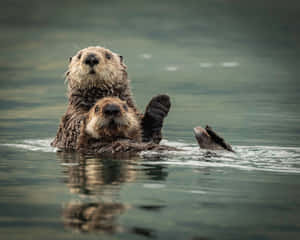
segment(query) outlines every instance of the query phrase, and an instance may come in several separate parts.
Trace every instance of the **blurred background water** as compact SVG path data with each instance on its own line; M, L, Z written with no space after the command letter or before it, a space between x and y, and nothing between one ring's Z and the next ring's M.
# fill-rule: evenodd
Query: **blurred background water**
M2 1L0 12L0 81L1 85L0 92L0 191L0 236L4 239L92 239L96 238L115 239L275 239L300 238L299 214L300 208L299 192L300 152L300 86L299 82L300 50L300 5L298 1L259 0L139 1L30 1ZM128 68L134 96L141 111L154 94L167 93L171 96L172 107L164 127L165 143L186 148L186 153L160 155L149 153L133 159L108 159L79 157L75 154L58 154L48 145L56 133L60 117L64 113L67 103L64 75L70 57L80 49L92 45L101 45L123 55ZM233 145L238 154L218 153L212 156L196 147L192 131L193 126L210 124Z

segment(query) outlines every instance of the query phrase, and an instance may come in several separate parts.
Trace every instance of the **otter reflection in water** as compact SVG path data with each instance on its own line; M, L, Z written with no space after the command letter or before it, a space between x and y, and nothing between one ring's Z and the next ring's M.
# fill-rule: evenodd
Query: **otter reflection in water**
M136 172L133 165L136 159L132 158L129 160L124 159L119 161L120 160L113 159L88 157L74 153L57 152L57 156L62 160L64 167L64 175L67 177L63 180L67 185L72 193L77 193L87 195L94 195L99 194L107 196L106 192L110 192L112 194L116 194L123 183L128 182L134 181L136 177Z
M86 158L79 154L58 152L56 156L61 160L65 177L64 181L68 187L71 193L75 194L74 198L80 197L81 201L73 201L63 205L63 219L65 227L81 232L90 232L107 233L111 234L124 231L148 237L154 236L154 230L138 226L130 227L121 226L118 222L118 218L133 207L128 204L123 204L120 200L119 196L122 185L126 183L135 181L140 173L148 175L152 180L154 176L161 180L166 178L167 174L163 167L151 166L142 169L143 172L139 172L136 166L136 161L141 160L140 158L135 158L118 160L116 159ZM136 206L144 211L158 211L165 206L156 206L142 205L144 206ZM88 202L91 198L93 202Z
M117 220L118 216L122 214L128 208L120 203L87 203L85 204L69 204L64 208L63 213L64 223L66 227L70 227L77 230L84 232L85 231L89 232L100 231L98 232L114 233L118 231L122 231L122 227L117 224Z
M72 193L79 194L87 199L93 198L93 202L77 202L64 205L63 214L64 225L69 228L77 230L81 232L98 232L113 233L121 231L123 229L118 223L118 217L129 209L130 206L119 202L119 189L123 183L132 181L136 178L136 173L131 166L129 161L118 161L95 158L86 158L77 154L70 154L61 152L56 155L63 161L64 168L65 182ZM94 202L95 198L98 201Z

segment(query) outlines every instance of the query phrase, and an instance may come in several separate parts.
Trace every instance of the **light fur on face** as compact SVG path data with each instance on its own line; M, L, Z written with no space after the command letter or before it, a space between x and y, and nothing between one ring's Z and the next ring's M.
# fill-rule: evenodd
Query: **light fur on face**
M123 138L135 140L139 141L141 137L140 124L132 108L128 107L126 103L118 98L112 97L106 97L96 102L89 112L87 117L86 122L85 132L92 137L97 139L106 138ZM106 116L103 112L103 108L108 104L114 104L119 106L121 110L119 114L115 116ZM111 125L113 121L113 128ZM97 111L94 110L97 108Z
M70 59L68 70L66 73L66 81L68 85L69 90L76 89L83 89L95 87L110 90L108 89L112 89L112 86L116 86L119 84L124 84L124 81L127 81L127 77L126 66L123 62L123 58L117 54L105 48L98 46L85 48L77 52L77 54ZM94 54L99 61L100 62L92 67L84 63L89 54ZM93 70L95 74L91 74L91 70Z

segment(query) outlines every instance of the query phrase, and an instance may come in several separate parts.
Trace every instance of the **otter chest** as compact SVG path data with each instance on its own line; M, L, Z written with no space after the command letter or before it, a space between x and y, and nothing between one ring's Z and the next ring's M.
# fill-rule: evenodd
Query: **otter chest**
M91 88L89 89L77 89L72 91L69 98L69 103L76 109L80 110L89 111L91 107L95 104L96 101L105 97L118 97L122 100L126 100L125 98L122 94L122 90L113 88L111 89Z

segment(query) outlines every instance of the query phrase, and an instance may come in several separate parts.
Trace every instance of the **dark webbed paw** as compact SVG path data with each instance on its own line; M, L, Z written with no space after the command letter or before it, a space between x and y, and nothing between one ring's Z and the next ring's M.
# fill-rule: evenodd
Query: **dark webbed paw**
M143 136L143 142L148 142L152 141L156 143L160 142L162 138L161 130L163 125L163 121L164 119L167 115L171 106L170 98L168 95L162 94L155 97L153 97L147 106L146 109L144 116L142 120Z

